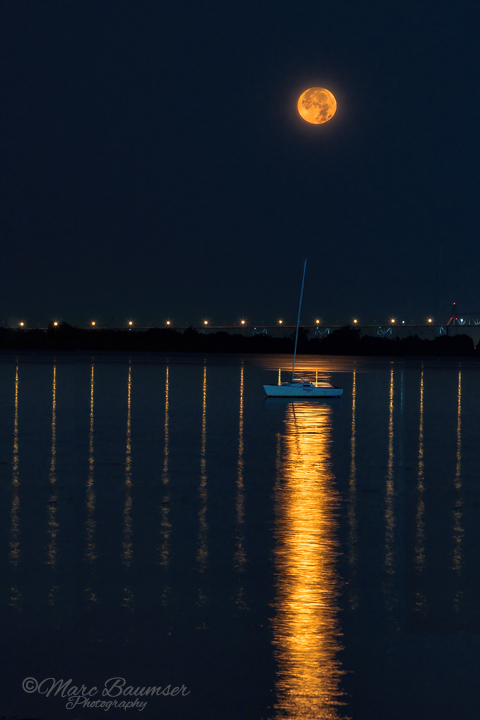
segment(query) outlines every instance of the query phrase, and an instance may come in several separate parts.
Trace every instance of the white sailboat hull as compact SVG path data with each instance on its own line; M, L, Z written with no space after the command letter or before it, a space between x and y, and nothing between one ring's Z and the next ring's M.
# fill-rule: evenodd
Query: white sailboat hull
M292 374L292 378L291 382L284 382L277 385L265 385L263 386L266 397L301 398L327 398L338 397L343 394L343 389L336 387L330 383L324 382L315 385L309 381L300 379L295 380L295 363L297 351L297 345L299 329L300 317L304 286L306 266L307 260L305 259L300 297L296 330Z
M314 385L308 382L290 382L277 385L264 385L263 387L267 397L285 397L308 398L319 398L340 397L343 393L343 389L334 386L330 384Z

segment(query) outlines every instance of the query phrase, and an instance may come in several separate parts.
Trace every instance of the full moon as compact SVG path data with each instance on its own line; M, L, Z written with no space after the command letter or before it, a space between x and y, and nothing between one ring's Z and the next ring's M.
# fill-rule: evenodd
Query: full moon
M336 100L334 96L329 90L319 87L313 87L304 91L298 99L298 111L301 117L306 121L312 124L322 124L328 121L334 116L337 106Z

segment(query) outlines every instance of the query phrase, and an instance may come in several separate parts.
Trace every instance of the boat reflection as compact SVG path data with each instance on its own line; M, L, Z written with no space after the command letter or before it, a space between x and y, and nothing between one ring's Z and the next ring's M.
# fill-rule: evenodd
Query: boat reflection
M338 618L338 598L340 587L336 566L339 543L337 537L337 512L339 499L335 489L330 457L331 443L332 409L329 404L318 404L299 400L286 405L284 431L278 439L277 476L275 495L275 560L276 594L273 628L277 669L275 709L278 717L335 720L342 717L342 694L340 683L344 673L339 659L341 630Z

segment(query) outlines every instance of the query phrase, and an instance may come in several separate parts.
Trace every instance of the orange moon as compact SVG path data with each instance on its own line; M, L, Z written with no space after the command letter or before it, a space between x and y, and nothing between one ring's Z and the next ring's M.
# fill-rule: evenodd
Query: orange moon
M319 87L313 87L304 91L299 97L297 106L300 116L307 122L314 124L322 124L330 120L335 114L337 107L337 103L335 97L329 90Z

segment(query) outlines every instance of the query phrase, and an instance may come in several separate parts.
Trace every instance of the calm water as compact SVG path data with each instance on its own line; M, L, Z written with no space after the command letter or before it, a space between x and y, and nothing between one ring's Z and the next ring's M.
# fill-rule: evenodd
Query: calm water
M303 357L297 363L300 375L344 386L343 398L327 401L263 399L262 383L275 381L290 365L289 357L118 355L87 357L4 356L0 358L0 447L1 455L0 590L3 669L0 684L0 715L51 719L104 717L105 710L93 702L138 703L127 710L111 707L107 716L200 720L259 719L381 720L478 718L480 710L477 686L480 667L480 464L480 363ZM140 695L141 688L163 687L163 695Z

